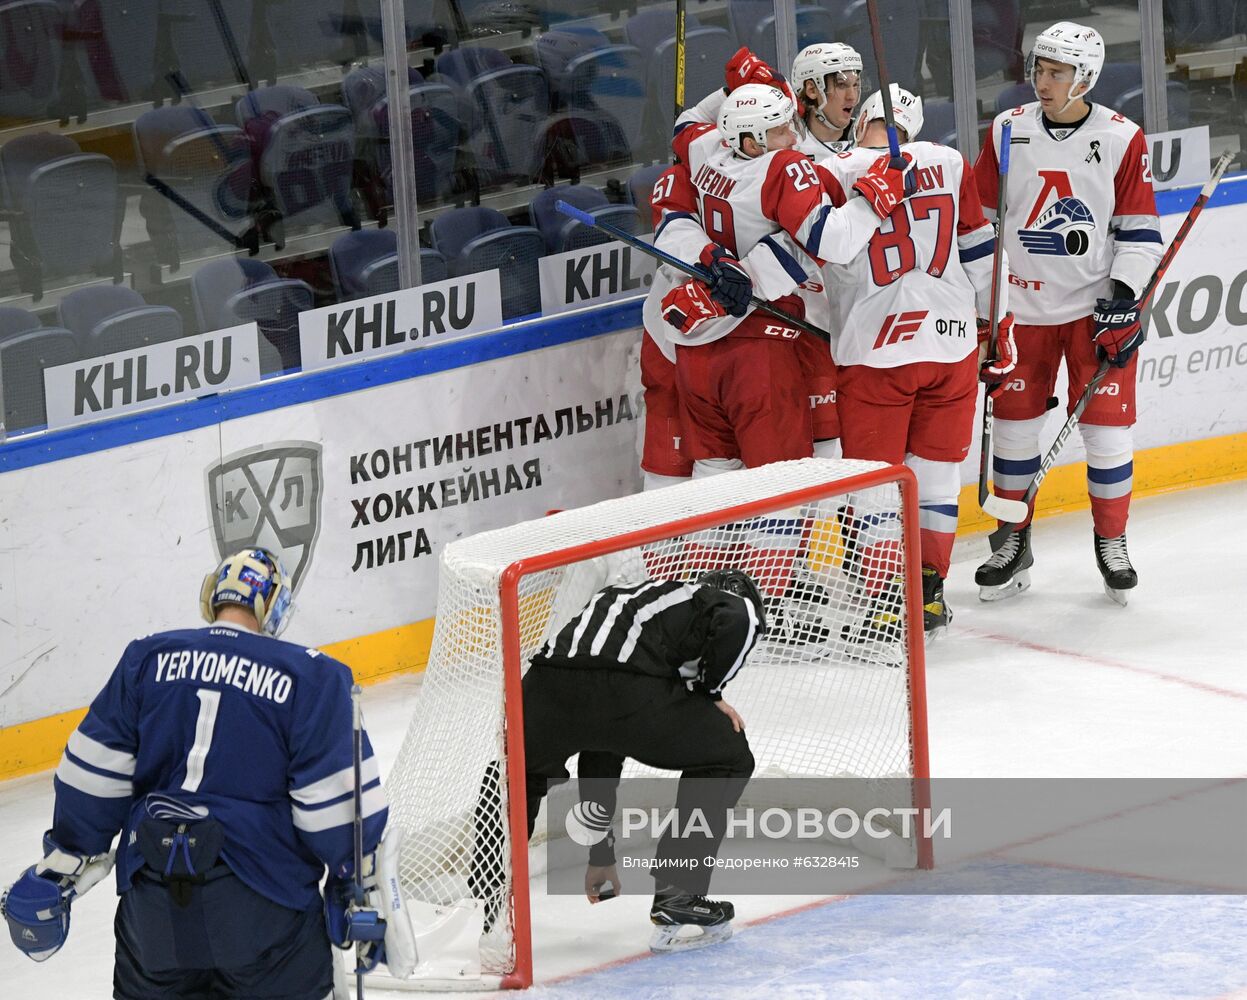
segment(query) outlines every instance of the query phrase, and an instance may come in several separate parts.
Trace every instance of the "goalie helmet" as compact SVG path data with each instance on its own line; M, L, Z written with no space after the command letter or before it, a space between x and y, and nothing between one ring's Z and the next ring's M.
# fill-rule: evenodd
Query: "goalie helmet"
M897 83L891 83L890 89L894 120L898 128L906 130L906 141L916 141L924 121L922 99L902 88ZM885 119L882 91L875 91L864 101L858 117L857 130L857 138L859 143L870 121Z
M227 556L212 573L205 576L200 592L200 608L205 621L215 623L218 607L228 604L238 605L252 611L262 632L275 637L282 633L292 614L292 591L289 577L276 554L262 548L250 548Z
M777 126L788 125L795 138L800 137L793 127L795 108L793 100L786 94L771 86L760 84L745 84L728 95L719 113L718 127L729 147L735 152L743 155L742 143L744 136L751 136L765 151L767 147L767 131Z
M727 592L743 598L753 605L757 614L759 625L759 634L765 635L767 629L766 612L761 594L754 580L747 574L739 569L707 571L697 578L696 584Z
M848 44L834 42L810 45L803 49L793 61L791 81L798 94L804 94L806 80L814 81L820 99L816 110L821 111L829 99L824 85L826 76L833 74L857 73L860 78L863 68L862 56Z
M1096 29L1070 22L1060 22L1039 33L1028 55L1025 69L1027 78L1034 84L1034 69L1039 58L1074 66L1074 78L1070 94L1071 101L1088 93L1098 80L1105 60L1105 47L1102 37ZM1074 90L1081 83L1085 83L1085 89L1075 95Z

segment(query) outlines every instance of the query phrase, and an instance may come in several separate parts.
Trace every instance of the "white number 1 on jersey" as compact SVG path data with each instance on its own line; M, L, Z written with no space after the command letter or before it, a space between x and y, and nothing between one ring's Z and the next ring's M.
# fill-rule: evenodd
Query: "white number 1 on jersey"
M200 703L196 723L194 743L188 755L186 777L181 786L183 790L191 792L197 791L203 777L206 758L210 748L221 697L221 692L205 689L198 689L196 693Z

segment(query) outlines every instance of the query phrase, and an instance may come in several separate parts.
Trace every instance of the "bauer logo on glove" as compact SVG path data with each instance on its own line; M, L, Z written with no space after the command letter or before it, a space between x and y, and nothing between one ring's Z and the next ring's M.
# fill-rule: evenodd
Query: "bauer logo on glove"
M662 314L665 321L686 336L691 334L702 324L710 320L728 315L726 310L713 299L707 285L695 279L673 288L662 300Z
M1141 325L1141 312L1137 301L1125 299L1098 299L1092 318L1095 331L1093 337L1099 357L1107 360L1116 367L1125 367L1135 352L1144 341L1146 334Z

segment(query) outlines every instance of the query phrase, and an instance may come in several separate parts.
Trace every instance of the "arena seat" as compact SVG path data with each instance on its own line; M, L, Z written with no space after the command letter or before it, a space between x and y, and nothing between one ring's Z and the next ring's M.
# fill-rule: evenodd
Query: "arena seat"
M9 433L46 424L45 395L43 373L45 369L79 360L77 340L72 331L56 328L41 328L0 341L0 393L3 397L5 427Z
M60 96L64 19L62 9L55 0L12 0L0 3L0 118L37 119L48 117L49 110Z
M280 278L269 264L255 259L240 257L211 262L198 269L192 277L192 296L200 328L204 332L256 322L260 331L260 367L263 374L298 367L300 362L298 314L314 307L314 295L311 287L303 281Z

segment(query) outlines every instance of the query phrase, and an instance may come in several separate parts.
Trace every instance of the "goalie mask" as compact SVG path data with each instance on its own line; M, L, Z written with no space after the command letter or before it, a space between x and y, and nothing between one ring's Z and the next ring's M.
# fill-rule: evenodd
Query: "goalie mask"
M237 605L252 611L262 632L275 637L281 634L292 614L292 591L289 577L277 556L267 549L251 548L227 556L214 571L205 577L201 588L200 601L201 614L208 623L215 623L218 607L227 604Z
M1083 97L1093 88L1101 73L1105 58L1105 46L1102 38L1096 29L1070 22L1059 22L1038 35L1027 57L1025 69L1027 79L1034 85L1037 60L1044 59L1072 66L1074 75L1067 103L1060 111L1065 110L1075 99ZM1079 84L1085 84L1080 91Z
M739 596L754 606L758 619L760 635L765 635L767 630L766 612L761 594L754 580L747 574L740 570L715 570L704 573L694 581L699 585L709 587Z
M761 84L745 84L728 95L719 113L718 127L730 149L736 154L744 156L742 145L744 137L751 136L764 151L768 150L767 131L778 126L787 125L796 140L800 138L793 123L795 108L793 99L774 87Z
M894 120L897 127L905 131L905 137L899 141L911 142L917 139L924 121L922 99L892 82L890 89ZM859 145L869 123L873 121L885 119L882 91L875 91L864 101L857 120L857 141Z
M820 43L805 47L795 58L792 68L791 81L798 94L804 95L806 81L813 81L820 99L813 111L820 122L831 130L837 128L825 118L823 112L829 99L825 84L827 75L836 75L838 83L860 83L863 66L862 56L849 45L842 43Z

